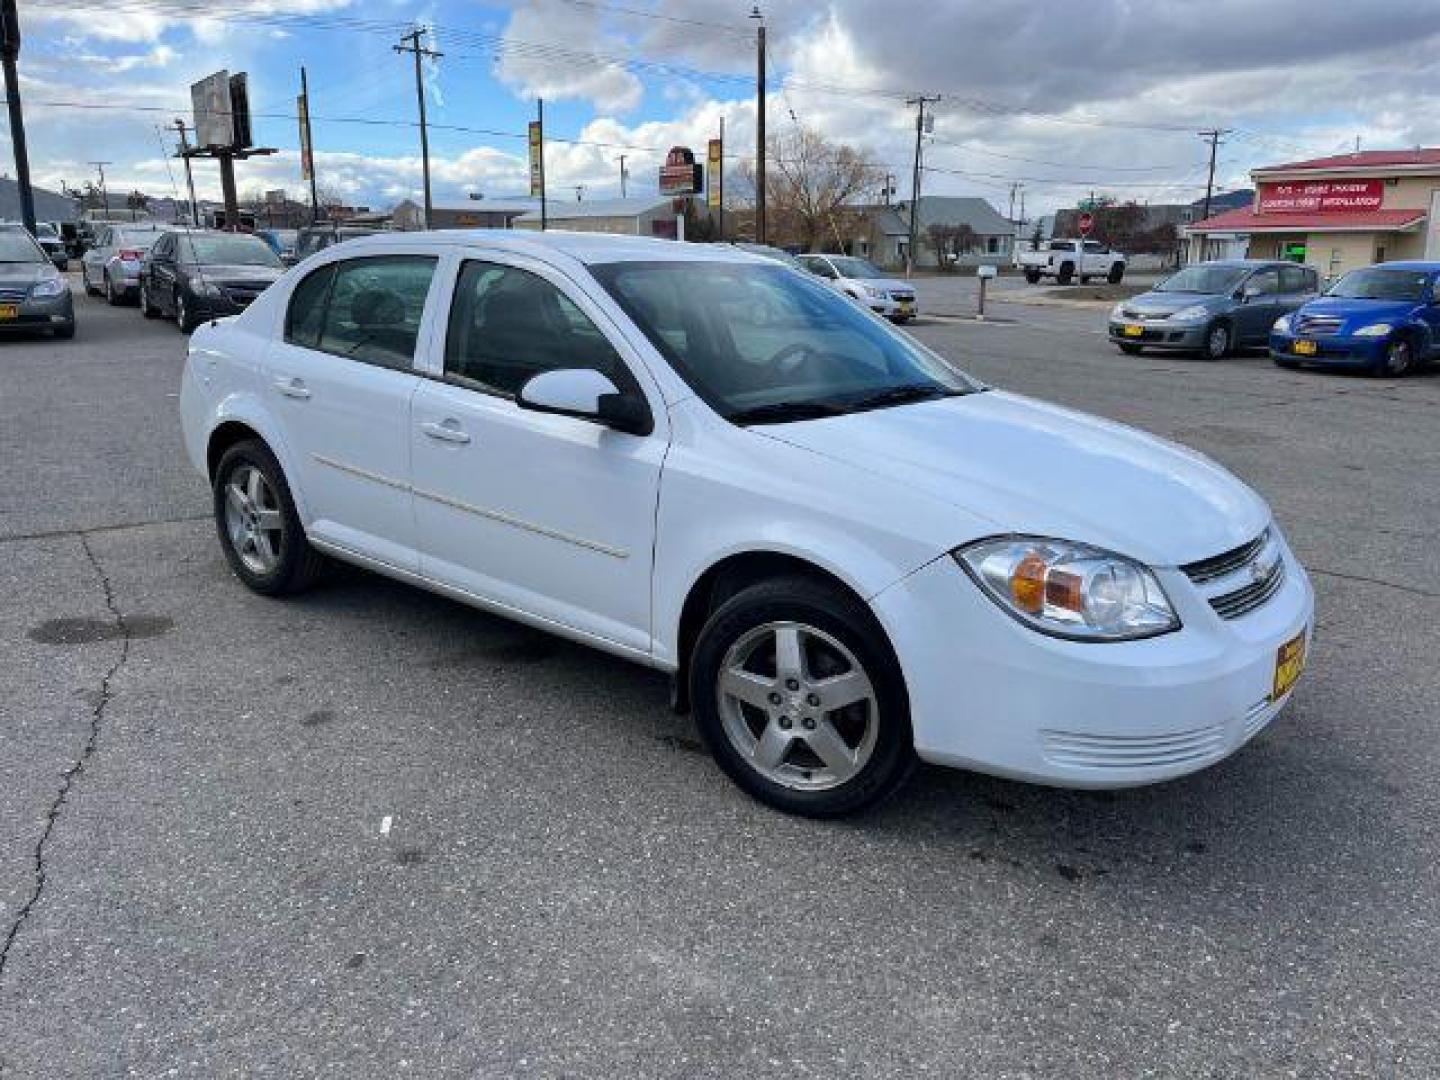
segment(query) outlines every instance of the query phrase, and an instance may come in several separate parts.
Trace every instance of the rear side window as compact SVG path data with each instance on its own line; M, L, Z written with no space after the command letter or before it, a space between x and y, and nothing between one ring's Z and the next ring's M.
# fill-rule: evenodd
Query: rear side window
M1294 293L1316 291L1318 286L1318 279L1315 271L1299 266L1288 266L1280 268L1281 292Z
M419 329L436 261L432 256L386 256L346 261L317 269L305 278L292 293L286 321L287 342L386 367L410 369L414 357Z
M311 273L300 282L292 292L286 320L285 341L309 348L318 348L330 286L335 272L333 263Z
M1058 251L1069 252L1074 250L1073 242L1063 241L1050 242L1049 250L1054 251Z
M624 390L633 385L633 378L605 336L576 305L547 280L525 270L472 260L462 267L451 309L445 356L445 371L491 393L513 398L529 379L545 371L580 368L599 370Z

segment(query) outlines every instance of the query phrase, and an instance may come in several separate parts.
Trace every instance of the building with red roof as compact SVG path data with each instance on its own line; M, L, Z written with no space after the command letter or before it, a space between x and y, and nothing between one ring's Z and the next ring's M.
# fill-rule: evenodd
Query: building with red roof
M1288 259L1310 264L1327 276L1383 261L1440 257L1440 148L1362 151L1264 167L1251 171L1256 193L1250 207L1226 211L1187 226L1189 261L1239 257Z

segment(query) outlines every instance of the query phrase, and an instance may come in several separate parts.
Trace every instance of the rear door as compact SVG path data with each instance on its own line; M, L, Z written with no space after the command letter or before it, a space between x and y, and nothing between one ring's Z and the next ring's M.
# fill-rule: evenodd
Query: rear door
M1282 300L1279 267L1264 267L1252 273L1242 285L1245 295L1235 308L1235 321L1237 325L1237 341L1245 344L1268 341L1269 330L1281 312Z
M422 328L428 328L431 292L440 259L430 254L384 254L326 263L303 277L290 294L283 336L269 351L264 389L283 424L311 537L408 572L418 568L410 501L409 430L411 399L420 380L413 366Z
M112 230L104 227L97 235L95 245L85 252L82 258L82 276L84 284L90 287L102 288L105 262L108 257L108 252Z

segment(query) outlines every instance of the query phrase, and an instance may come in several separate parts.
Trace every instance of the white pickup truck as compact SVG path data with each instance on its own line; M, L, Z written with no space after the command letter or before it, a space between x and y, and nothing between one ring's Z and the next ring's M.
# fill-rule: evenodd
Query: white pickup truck
M1071 239L1059 239L1044 242L1039 250L1022 251L1017 254L1017 264L1030 284L1038 283L1042 277L1054 277L1059 284L1068 284L1077 276L1082 283L1086 283L1093 277L1103 277L1111 284L1122 281L1126 266L1126 255L1115 252L1099 241Z

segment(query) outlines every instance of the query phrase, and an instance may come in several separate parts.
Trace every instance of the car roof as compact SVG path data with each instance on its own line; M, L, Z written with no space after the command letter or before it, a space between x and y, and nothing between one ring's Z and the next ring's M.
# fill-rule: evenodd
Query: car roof
M1304 265L1286 260L1248 259L1217 259L1191 264L1191 266L1214 266L1240 268L1282 267L1287 265L1294 266Z
M1409 271L1432 272L1440 272L1440 262L1419 260L1409 260L1405 261L1391 261L1374 265L1365 269L1389 269Z
M428 231L386 231L346 242L345 252L351 258L363 251L379 252L398 247L433 246L437 249L456 247L485 247L544 259L562 255L586 264L657 261L724 262L773 264L773 260L728 246L609 234L552 230L543 232L521 229L455 229Z

